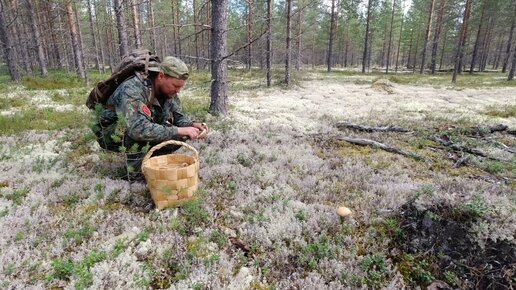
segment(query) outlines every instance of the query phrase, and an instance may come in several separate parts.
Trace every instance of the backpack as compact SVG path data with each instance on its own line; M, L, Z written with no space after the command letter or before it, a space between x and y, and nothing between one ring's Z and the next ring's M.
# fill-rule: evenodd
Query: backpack
M86 101L86 106L90 109L95 109L96 104L100 104L106 108L106 104L109 98L114 92L120 84L137 72L144 72L145 76L148 74L147 67L154 67L159 65L160 61L159 56L152 54L149 50L143 49L137 49L125 56L117 67L113 71L111 76L106 80L98 82L90 93Z

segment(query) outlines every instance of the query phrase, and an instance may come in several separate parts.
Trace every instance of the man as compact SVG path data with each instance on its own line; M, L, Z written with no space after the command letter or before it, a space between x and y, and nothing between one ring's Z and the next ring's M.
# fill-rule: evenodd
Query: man
M101 147L114 151L125 151L127 155L128 173L141 171L141 163L148 148L168 140L184 140L188 139L196 140L201 132L208 129L205 124L191 121L184 113L178 94L188 79L188 69L185 63L177 58L168 55L158 67L148 67L149 74L146 78L142 73L137 73L119 85L107 102L106 107L100 114L96 132L97 139ZM153 155L168 154L180 148L176 146L159 150Z

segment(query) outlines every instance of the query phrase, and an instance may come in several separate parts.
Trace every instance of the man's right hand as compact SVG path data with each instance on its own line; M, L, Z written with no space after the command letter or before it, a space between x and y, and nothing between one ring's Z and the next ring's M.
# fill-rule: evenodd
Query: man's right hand
M198 138L200 131L198 128L192 127L178 127L178 134L182 136L185 136L192 140L194 140Z

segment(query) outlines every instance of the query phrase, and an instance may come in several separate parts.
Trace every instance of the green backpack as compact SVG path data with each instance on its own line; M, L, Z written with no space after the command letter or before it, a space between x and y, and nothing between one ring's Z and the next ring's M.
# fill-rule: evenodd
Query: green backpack
M125 56L117 67L113 71L111 76L106 80L97 83L90 93L86 101L86 106L90 109L95 109L96 105L100 103L103 107L107 108L106 104L109 98L114 92L120 84L137 72L143 72L145 76L148 74L147 67L154 67L159 65L160 61L159 56L152 54L149 50L143 49L137 49Z

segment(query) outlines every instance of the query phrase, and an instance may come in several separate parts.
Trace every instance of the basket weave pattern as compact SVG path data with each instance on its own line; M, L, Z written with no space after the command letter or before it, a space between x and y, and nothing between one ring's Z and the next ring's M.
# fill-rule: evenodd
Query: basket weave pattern
M148 185L153 201L158 209L162 209L168 207L176 207L185 202L196 198L195 193L198 187L199 158L197 150L191 146L181 141L170 140L161 143L153 147L145 156L142 163L142 170ZM193 152L194 156L179 154L168 154L159 156L151 157L153 152L169 144L184 146Z

